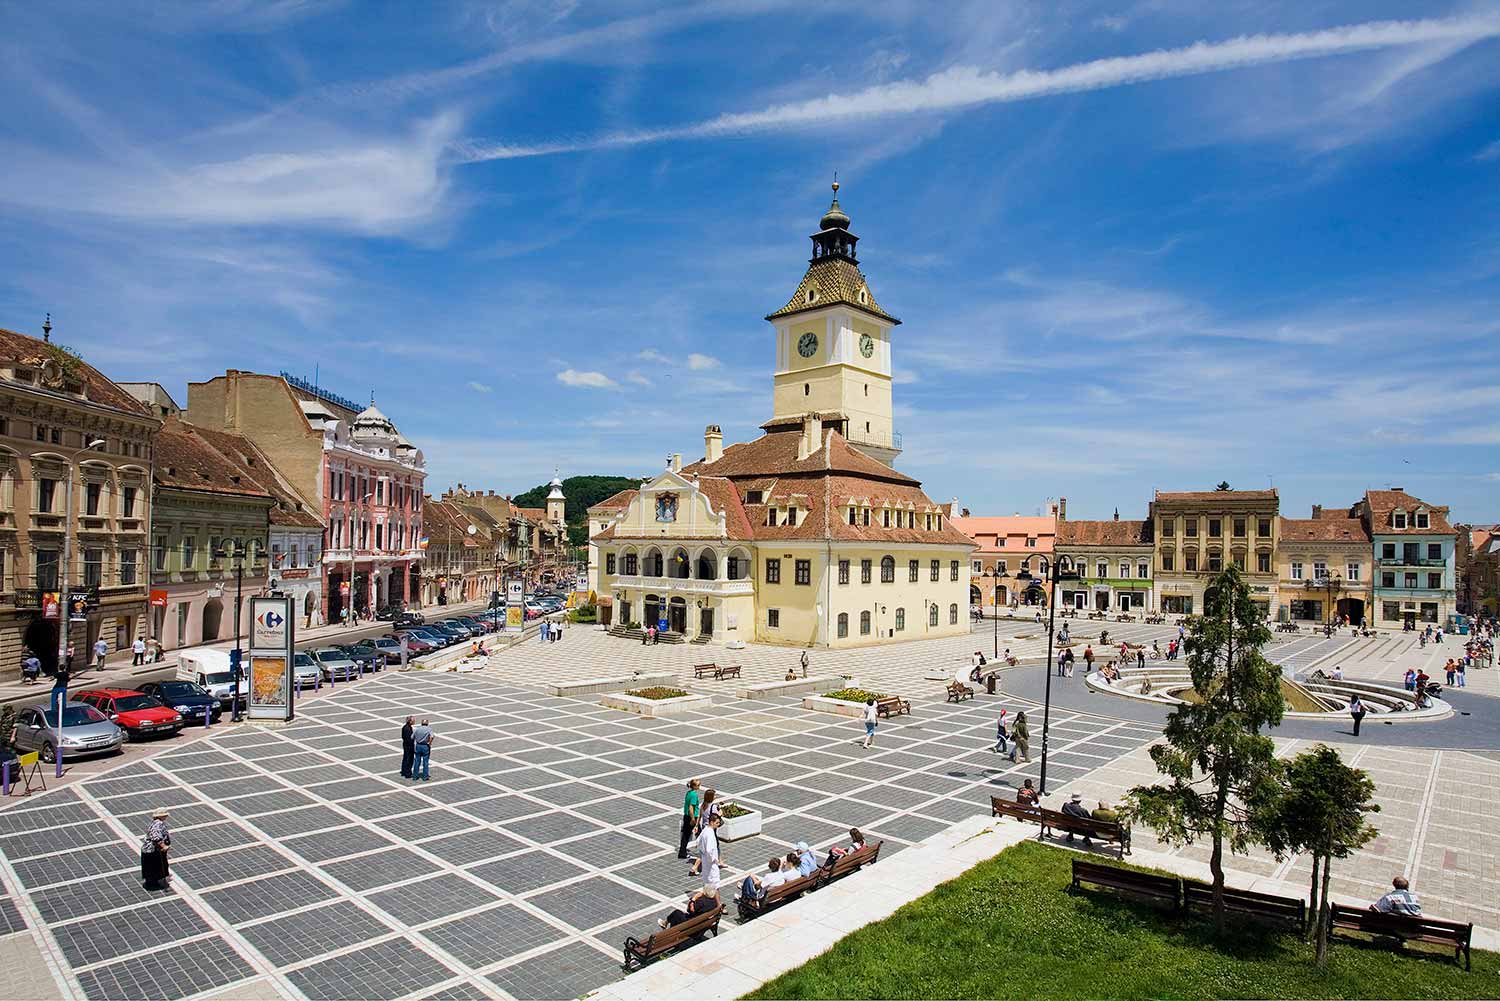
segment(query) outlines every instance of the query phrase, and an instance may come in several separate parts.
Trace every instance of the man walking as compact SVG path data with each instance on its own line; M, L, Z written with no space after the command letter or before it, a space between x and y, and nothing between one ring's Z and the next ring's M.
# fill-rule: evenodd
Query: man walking
M144 663L146 648L145 640L139 636L132 642L133 666L142 666Z
M1010 759L1014 764L1018 757L1029 764L1029 729L1024 711L1019 711L1011 735L1014 743L1010 752Z
M94 653L95 667L97 671L103 671L105 666L105 662L109 647L107 641L101 636L94 645Z
M407 779L412 778L414 758L414 717L406 716L401 732L402 755L401 764L401 777Z
M868 749L872 744L878 722L878 716L875 699L871 698L867 702L863 714L863 718L866 734L863 746Z
M1086 675L1092 673L1095 656L1091 644L1086 646L1083 656L1086 665L1085 670Z
M430 756L434 733L427 718L423 718L420 724L414 728L412 733L414 757L411 777L415 780L419 779L424 781L430 779Z
M1008 750L1009 740L1006 721L1008 709L1002 709L997 724L996 741L992 750L998 753L1004 753Z

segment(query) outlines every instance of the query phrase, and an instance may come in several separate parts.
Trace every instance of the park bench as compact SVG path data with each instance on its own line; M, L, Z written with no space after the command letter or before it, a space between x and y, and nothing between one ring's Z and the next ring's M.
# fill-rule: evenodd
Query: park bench
M1179 880L1175 877L1164 876L1074 859L1072 863L1072 879L1069 889L1070 894L1086 883L1135 895L1170 902L1175 910L1180 906Z
M974 689L957 681L947 686L947 701L957 703L961 702L965 698L972 699L975 694Z
M627 973L648 963L666 953L695 941L710 932L717 936L719 922L724 910L722 902L709 911L692 917L672 927L652 933L644 941L628 936L624 943L622 967Z
M788 881L769 890L760 898L749 900L742 897L737 900L739 918L742 923L779 906L817 888L824 877L820 868L807 876Z
M910 702L895 696L887 696L877 700L876 704L877 716L887 718L904 714L910 714L911 710Z
M1295 925L1299 932L1305 931L1307 918L1306 903L1303 899L1235 888L1226 886L1223 891L1226 911L1251 917L1287 921ZM1211 914L1213 909L1213 890L1211 885L1194 880L1182 879L1183 903L1187 911Z
M693 664L694 678L699 679L710 675L716 680L722 680L728 678L739 678L742 670L741 665L734 665L720 666L715 663Z
M1331 941L1335 929L1358 931L1374 936L1394 939L1401 943L1408 941L1417 941L1454 948L1455 963L1462 956L1466 970L1471 970L1470 943L1473 925L1422 916L1385 913L1348 905L1331 904L1329 913L1328 936Z
M1040 808L1026 805L1015 801L992 796L991 800L992 808L992 817L1008 817L1025 822L1038 822L1039 818Z
M863 848L842 855L829 864L820 867L821 879L820 886L841 878L867 865L877 861L883 841L865 845Z
M1083 836L1117 846L1117 856L1122 859L1130 851L1131 829L1117 821L1104 821L1080 817L1044 808L1039 811L1038 821L1041 826L1038 841L1054 831Z

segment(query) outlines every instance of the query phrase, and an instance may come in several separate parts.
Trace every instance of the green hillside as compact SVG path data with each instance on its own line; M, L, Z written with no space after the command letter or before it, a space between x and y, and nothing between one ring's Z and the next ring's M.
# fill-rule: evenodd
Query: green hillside
M585 475L566 478L562 482L565 499L565 521L569 529L569 542L578 547L587 544L586 509L622 490L639 488L640 478L603 475ZM512 502L520 507L543 508L550 488L546 483L513 496Z

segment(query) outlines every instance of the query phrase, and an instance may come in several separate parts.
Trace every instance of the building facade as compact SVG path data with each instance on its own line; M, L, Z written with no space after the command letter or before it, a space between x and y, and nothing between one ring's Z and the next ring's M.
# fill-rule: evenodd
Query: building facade
M1113 520L1069 520L1064 516L1058 520L1055 556L1060 572L1077 574L1077 579L1060 583L1059 605L1085 611L1142 614L1156 611L1157 607L1153 586L1154 544L1153 522L1146 520L1120 520L1117 512Z
M1201 492L1156 492L1150 506L1154 544L1155 584L1160 610L1169 614L1198 614L1203 611L1204 589L1212 575L1233 564L1242 571L1254 602L1265 616L1274 617L1279 606L1278 578L1274 560L1278 542L1279 498L1275 490L1233 490L1225 489Z
M56 667L60 624L69 617L57 604L63 583L88 597L86 612L68 628L80 665L100 637L116 650L145 635L147 616L146 537L151 518L150 468L154 438L162 423L129 394L63 346L12 331L0 330L0 678L17 678L23 650L34 650L49 674Z
M1455 532L1448 520L1448 508L1429 504L1397 487L1387 490L1371 490L1349 510L1352 515L1365 521L1372 541L1374 624L1383 628L1420 628L1429 624L1445 624L1456 609Z
M1059 515L1065 517L1066 503L1064 499L1047 505L1048 514L1041 516L971 516L966 508L952 518L952 525L966 535L975 546L968 560L969 604L989 614L995 610L1028 606L1046 606L1051 590L1050 575Z
M1370 537L1362 519L1349 517L1346 509L1325 510L1315 505L1310 519L1280 518L1277 556L1279 604L1279 617L1284 621L1316 624L1337 624L1346 619L1352 625L1366 624L1372 595L1372 575Z
M854 238L836 198L813 237L813 258L791 301L768 317L776 336L773 416L758 439L725 447L719 424L706 426L703 459L685 466L676 454L662 473L592 509L589 525L598 594L608 599L615 622L657 625L694 641L750 641L797 646L844 647L968 633L968 560L973 544L914 480L890 467L901 447L892 430L890 333L897 321L878 307L854 259Z

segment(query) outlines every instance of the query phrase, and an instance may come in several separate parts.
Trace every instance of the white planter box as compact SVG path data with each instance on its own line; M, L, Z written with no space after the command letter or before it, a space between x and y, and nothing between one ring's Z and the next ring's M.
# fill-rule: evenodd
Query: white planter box
M818 695L806 695L802 701L802 707L806 709L857 718L862 717L866 707L864 702L852 702L828 698Z
M717 837L724 841L734 841L754 836L759 835L762 829L762 814L758 811L752 810L745 814L732 818L724 818L717 832Z
M680 697L667 699L655 700L619 693L611 693L603 696L600 700L601 705L630 712L649 717L663 717L677 715L696 709L706 708L711 705L711 696L691 693Z

